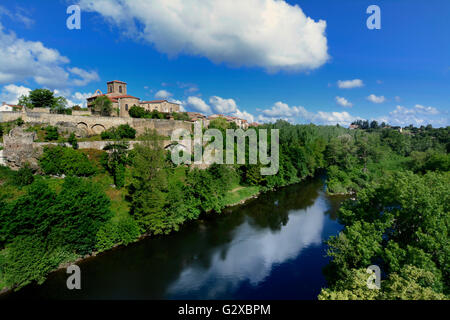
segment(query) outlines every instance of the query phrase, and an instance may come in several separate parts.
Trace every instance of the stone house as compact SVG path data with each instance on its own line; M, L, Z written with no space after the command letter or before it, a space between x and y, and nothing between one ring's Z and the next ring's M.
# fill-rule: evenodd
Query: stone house
M156 110L162 112L179 112L181 107L177 104L166 101L168 100L144 101L140 102L140 98L128 95L127 90L127 83L117 80L107 82L107 93L103 94L99 89L95 92L94 96L87 98L87 105L92 114L98 114L100 111L93 108L93 104L96 98L100 96L106 96L112 103L113 113L110 115L116 117L130 117L128 110L134 105L140 106L149 111Z
M140 102L140 106L144 108L149 111L157 110L157 111L166 113L179 112L180 112L180 105L170 102L166 100L155 100L151 101L144 101Z
M189 117L190 121L193 122L201 121L202 125L202 127L206 128L209 127L209 119L203 114L196 112L186 112Z
M232 116L229 116L221 114L215 114L208 117L208 118L210 121L215 119L222 118L226 120L228 122L234 122L238 128L245 130L249 128L248 122L247 120Z

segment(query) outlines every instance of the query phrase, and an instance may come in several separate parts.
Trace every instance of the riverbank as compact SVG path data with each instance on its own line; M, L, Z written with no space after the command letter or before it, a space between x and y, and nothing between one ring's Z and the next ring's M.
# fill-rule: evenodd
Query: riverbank
M326 284L321 271L327 260L324 256L326 248L323 241L332 235L336 235L341 228L335 218L340 200L326 195L323 189L323 181L319 178L304 180L298 184L278 188L269 192L262 192L255 198L250 198L242 205L227 208L220 214L203 214L199 219L186 222L179 230L168 235L150 236L127 246L120 246L84 260L78 264L82 271L82 290L66 290L67 273L65 269L50 274L42 285L33 284L3 296L4 299L57 299L70 300L101 299L105 300L124 299L253 299L257 298L316 299L317 295Z
M259 186L243 186L238 184L231 187L224 199L224 204L222 209L234 207L245 204L251 200L259 197L263 193L276 191L276 188L265 190ZM114 188L107 184L104 178L97 177L96 181L105 187L105 191L109 198L111 199L113 211L116 212L115 219L126 216L128 216L129 208L127 204L126 206L125 195L119 190ZM66 268L71 265L80 263L104 253L144 240L153 236L152 234L145 233L138 236L135 240L125 244L115 244L103 250L95 251L68 262L63 263L47 274L46 279L52 273ZM309 177L281 187L286 187L290 185L302 183L309 179ZM15 289L13 288L3 288L0 292L3 294ZM323 173L317 173L318 177Z
M225 199L225 204L223 209L237 206L242 205L251 200L257 198L261 193L260 187L256 186L236 186L233 190L229 191ZM140 235L137 239L127 244L115 244L110 248L105 250L99 251L94 251L81 257L69 262L65 262L49 273L50 274L66 268L71 265L76 264L83 262L100 254L105 253L110 251L121 247L125 247L131 244L153 236L153 234L145 233ZM0 278L0 296L14 290L14 288L2 287L2 283ZM110 199L114 201L114 196Z

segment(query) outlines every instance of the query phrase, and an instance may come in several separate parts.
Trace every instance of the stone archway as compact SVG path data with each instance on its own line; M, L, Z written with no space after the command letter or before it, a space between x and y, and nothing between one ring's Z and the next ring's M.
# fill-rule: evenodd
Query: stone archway
M107 129L101 124L96 124L91 127L91 131L95 134L100 134Z
M188 152L188 148L184 145L180 143L173 142L169 141L171 142L165 142L165 144L164 149L167 150L171 151L175 150L179 151Z
M82 137L84 135L88 135L89 133L89 128L87 124L83 122L79 122L76 126L77 127L76 134L77 137Z

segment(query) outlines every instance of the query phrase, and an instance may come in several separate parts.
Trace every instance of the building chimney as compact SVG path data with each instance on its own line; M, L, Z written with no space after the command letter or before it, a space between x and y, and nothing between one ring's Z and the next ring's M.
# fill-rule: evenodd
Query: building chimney
M6 102L2 102L2 106L6 105Z

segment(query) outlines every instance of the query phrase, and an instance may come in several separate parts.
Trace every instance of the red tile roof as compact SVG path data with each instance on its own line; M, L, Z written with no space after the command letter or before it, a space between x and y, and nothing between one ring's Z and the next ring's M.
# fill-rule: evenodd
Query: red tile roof
M161 103L166 102L175 104L177 103L170 102L166 100L154 100L150 101L142 101L141 104L146 104Z
M100 94L102 95L98 95L87 98L87 100L101 96L105 96L108 97L109 100L113 102L117 102L119 100L117 99L126 98L131 98L139 100L141 99L133 96L128 95L116 96L111 96L107 94Z
M140 100L141 99L130 95L123 95L121 96L113 96L110 98L116 99L127 98L131 98Z

